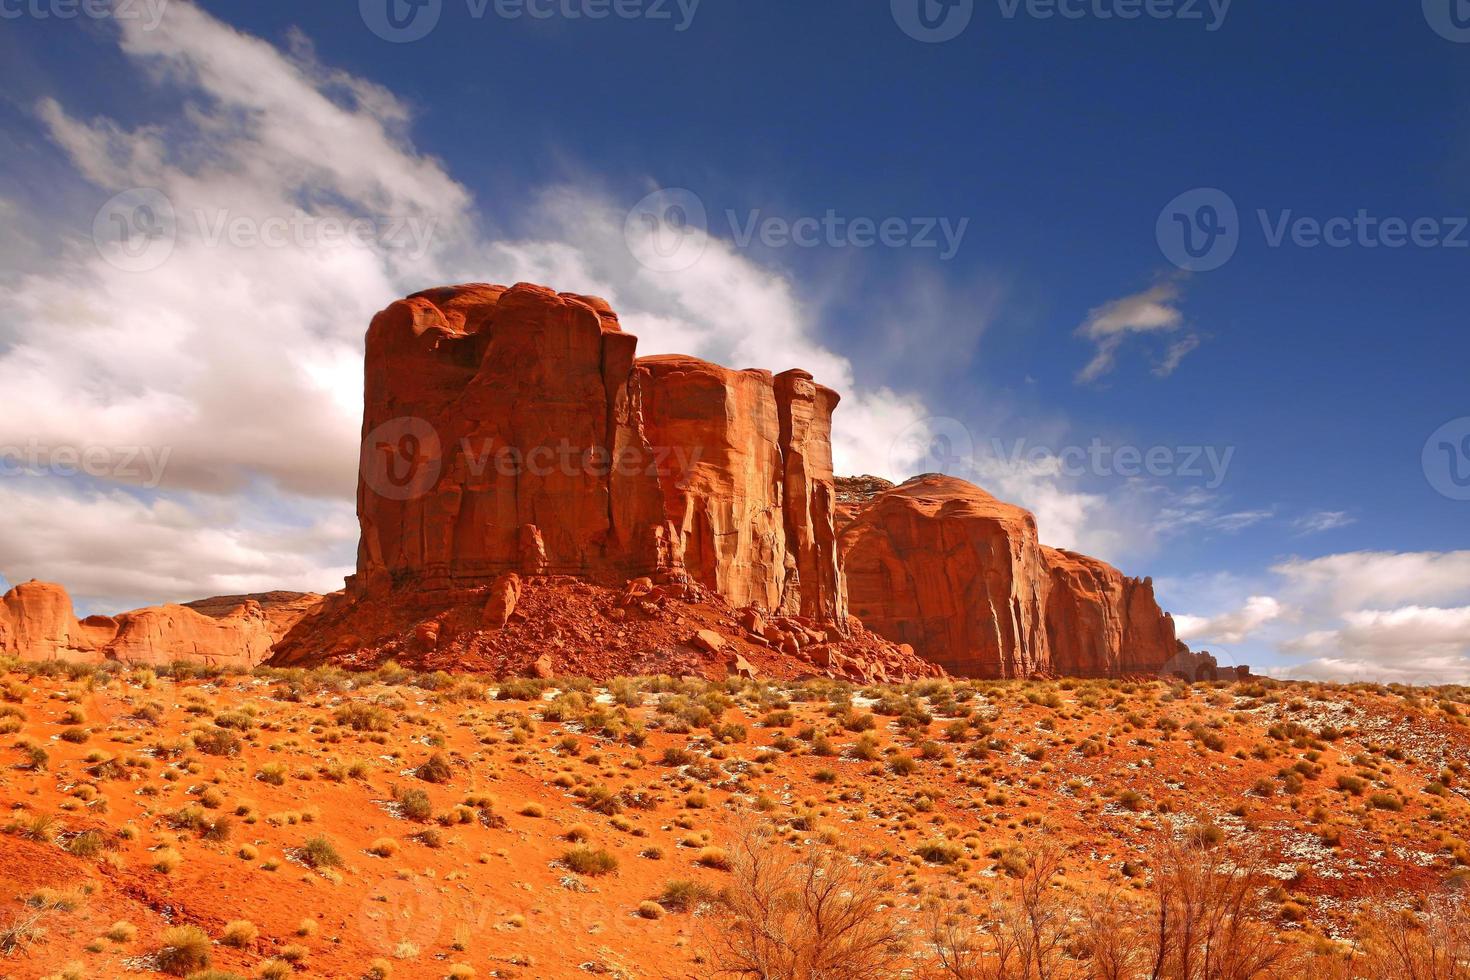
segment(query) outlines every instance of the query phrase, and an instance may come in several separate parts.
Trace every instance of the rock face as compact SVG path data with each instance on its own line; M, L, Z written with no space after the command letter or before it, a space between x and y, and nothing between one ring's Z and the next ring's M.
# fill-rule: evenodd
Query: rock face
M841 546L852 612L870 628L894 642L910 644L920 655L959 676L1012 678L1044 673L1051 665L1045 628L1045 601L1048 582L1034 518L1026 511L1000 501L967 482L937 474L919 478L877 495L841 533Z
M1094 558L1041 546L1034 517L1021 508L1006 504L963 480L931 473L875 495L841 531L840 542L852 612L877 633L896 642L911 644L918 654L961 676L1003 678L1043 675L1108 676L1159 673L1179 651L1172 619L1157 607L1151 580L1132 579Z
M13 587L0 602L0 654L33 661L64 661L93 663L110 660L161 666L177 661L247 669L265 661L277 640L322 597L295 593L270 593L271 613L253 597L241 596L202 600L195 605L208 610L207 614L189 606L169 605L139 609L113 617L93 616L78 622L68 593L59 585L33 581Z
M364 442L358 500L361 535L357 573L348 585L352 595L424 597L482 588L502 573L571 575L609 583L635 577L690 578L732 602L845 625L846 613L832 522L831 415L839 397L803 372L736 371L684 356L635 358L636 338L621 331L616 314L601 300L524 284L509 288L478 284L425 291L393 304L374 319L367 336Z

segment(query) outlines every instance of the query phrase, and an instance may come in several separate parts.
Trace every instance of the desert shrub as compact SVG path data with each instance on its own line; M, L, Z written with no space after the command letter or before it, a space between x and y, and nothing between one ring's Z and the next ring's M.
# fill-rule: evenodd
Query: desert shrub
M695 881L678 879L667 882L656 900L665 908L672 911L685 912L715 900L718 893L701 883Z
M163 972L176 976L183 976L208 967L210 963L211 941L207 933L198 927L185 925L171 928L163 933L163 946L155 956L156 967Z
M578 846L565 851L562 856L562 863L575 873L593 876L609 874L617 870L618 864L616 857L604 849L595 849L585 846Z
M193 744L198 751L208 755L228 757L238 755L242 744L240 738L233 732L223 728L214 728L197 731L192 735Z
M338 709L334 714L334 719L338 724L359 732L388 732L392 724L392 718L382 707L358 702L353 702Z
M302 847L301 858L308 866L318 869L340 868L344 863L343 859L333 843L326 836L318 835L307 840Z
M407 819L418 821L427 821L432 814L432 804L427 794L422 789L405 789L396 786L393 794L401 815Z
M103 851L106 845L106 840L100 832L88 830L77 835L66 842L65 849L73 855L82 858L93 858Z
M933 841L920 845L914 852L925 861L936 864L955 864L963 854L963 849L957 844L946 841Z
M429 759L415 770L416 777L428 783L441 784L451 780L453 773L452 768L446 757L441 753L433 753Z
M285 767L279 763L266 763L257 770L256 777L259 781L276 786L284 785L286 773Z
M237 948L247 948L258 938L259 930L254 924L246 920L237 920L227 923L220 937L220 944Z

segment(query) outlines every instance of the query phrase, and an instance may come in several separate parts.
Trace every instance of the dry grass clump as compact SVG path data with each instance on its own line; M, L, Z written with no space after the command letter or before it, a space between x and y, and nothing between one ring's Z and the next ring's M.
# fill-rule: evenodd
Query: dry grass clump
M196 926L178 926L166 930L163 935L163 946L155 956L157 967L163 972L176 976L185 976L208 967L210 963L211 940L206 932Z

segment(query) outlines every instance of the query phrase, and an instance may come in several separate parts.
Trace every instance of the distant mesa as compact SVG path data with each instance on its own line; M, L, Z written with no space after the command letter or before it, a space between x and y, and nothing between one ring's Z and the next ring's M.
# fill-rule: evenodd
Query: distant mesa
M953 674L974 677L1111 676L1204 669L1177 639L1147 580L1130 579L1101 561L1041 546L1033 516L957 479L929 474L896 486L877 477L833 478L830 424L840 396L802 371L734 370L680 354L642 358L605 300L528 285L472 284L426 290L394 303L375 317L366 336L364 434L357 499L360 537L356 572L340 593L231 596L78 621L62 587L34 582L13 588L0 607L0 654L38 660L195 661L224 666L336 664L367 669L391 658L415 667L531 676L678 673L841 677L865 684Z

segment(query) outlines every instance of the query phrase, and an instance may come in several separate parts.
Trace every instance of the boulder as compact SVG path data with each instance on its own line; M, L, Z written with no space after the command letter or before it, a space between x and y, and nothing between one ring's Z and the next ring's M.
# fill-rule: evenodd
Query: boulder
M497 577L492 584L482 613L481 624L486 629L497 630L505 626L514 612L522 591L522 584L519 575L513 572L506 572Z
M725 638L716 632L705 628L696 632L689 641L691 645L710 653L719 653L725 645Z

